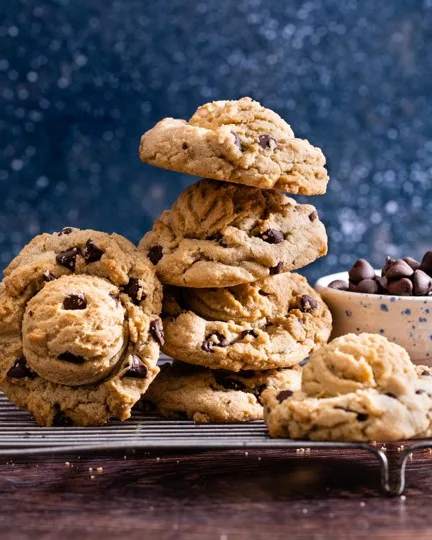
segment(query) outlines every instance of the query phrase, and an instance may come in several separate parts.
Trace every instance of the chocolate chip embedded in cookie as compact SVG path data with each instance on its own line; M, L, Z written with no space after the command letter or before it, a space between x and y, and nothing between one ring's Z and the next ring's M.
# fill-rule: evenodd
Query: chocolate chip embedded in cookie
M306 279L296 274L286 273L230 288L201 289L167 288L164 298L163 318L165 342L161 349L170 356L188 363L201 365L216 369L227 369L232 371L249 370L262 370L296 365L329 339L331 328L331 318L329 310L319 296L307 283Z
M31 241L5 270L5 278L0 288L0 314L2 321L0 344L3 352L0 362L0 388L12 402L30 411L40 425L101 425L114 416L123 420L129 417L132 406L136 403L159 371L156 365L159 351L159 337L155 335L155 327L160 328L159 312L161 308L162 292L152 264L125 238L95 231L66 228L57 234L40 236Z
M325 167L325 157L320 149L313 146L306 140L296 138L290 126L277 114L249 98L243 98L237 101L218 101L200 106L189 121L165 118L142 136L140 146L140 156L143 161L156 166L189 174L248 185L261 188L272 188L289 192L294 194L315 195L325 193L328 177Z
M312 206L299 204L282 194L271 190L264 190L210 180L200 180L181 193L171 210L165 211L142 240L139 247L154 265L162 282L171 285L191 287L224 287L250 282L269 275L275 275L305 266L327 252L327 238L324 226L318 218L311 220L310 215L317 211Z
M207 422L242 422L263 419L263 410L260 400L262 392L267 389L287 390L296 391L300 389L301 377L301 368L297 367L290 369L278 369L263 371L246 371L235 373L224 371L217 371L176 362L172 365L167 364L162 367L161 372L149 388L144 397L145 403L150 402L159 413L165 416L185 416L198 423Z
M262 396L265 409L265 419L271 436L300 439L361 441L376 440L396 440L422 436L430 432L432 404L432 386L421 373L417 373L405 350L382 336L371 334L348 334L334 340L314 353L303 370L302 390L288 395L274 390L265 391Z

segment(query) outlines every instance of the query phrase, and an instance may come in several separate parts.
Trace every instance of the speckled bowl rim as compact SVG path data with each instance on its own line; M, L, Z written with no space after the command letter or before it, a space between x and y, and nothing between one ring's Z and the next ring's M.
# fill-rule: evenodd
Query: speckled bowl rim
M319 292L319 288L328 289L333 293L341 297L349 295L355 295L359 297L367 298L371 300L382 301L383 299L387 299L392 302L396 300L404 302L426 303L428 302L432 303L432 296L408 296L386 295L366 293L362 293L350 291L342 291L337 289L329 288L328 284L335 280L339 279L348 282L348 272L346 271L336 273L327 275L320 278L315 282L314 288ZM381 275L381 269L375 269L378 275Z

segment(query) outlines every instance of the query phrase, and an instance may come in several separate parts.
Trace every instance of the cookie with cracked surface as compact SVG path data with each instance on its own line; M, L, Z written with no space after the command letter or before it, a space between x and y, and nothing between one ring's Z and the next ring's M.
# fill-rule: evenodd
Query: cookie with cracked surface
M320 297L308 284L305 278L297 274L286 273L259 280L253 283L222 289L201 289L167 288L164 298L163 319L165 342L162 349L167 355L182 361L215 369L227 369L231 371L250 370L262 370L292 366L299 363L318 347L327 342L331 329L331 316L327 307Z
M384 336L369 334L354 335L350 334L336 339L313 354L307 366L303 369L302 390L287 396L277 391L269 390L263 393L264 416L271 436L297 439L351 441L362 441L375 440L379 441L407 439L421 436L430 424L431 396L425 391L418 391L422 384L407 353L402 347L390 342Z
M102 425L114 416L123 420L129 417L132 406L136 403L159 371L156 365L163 336L160 314L162 297L162 288L149 261L125 238L95 231L66 228L58 233L41 235L32 240L10 264L0 288L0 342L3 352L0 362L0 388L13 403L30 411L40 425Z
M261 188L272 188L296 194L307 195L317 195L325 193L328 180L328 175L324 165L326 161L322 151L305 140L296 138L290 126L277 114L248 97L235 101L217 101L200 106L189 121L171 118L165 118L142 136L139 151L141 160L152 165L188 174L248 185Z
M171 210L165 211L154 224L153 229L144 236L139 247L155 265L159 277L164 284L186 287L227 287L249 282L274 274L282 273L305 266L327 253L327 238L324 226L313 206L298 204L283 194L272 190L264 190L206 179L190 186L181 193Z
M165 364L162 368L161 372L151 385L144 397L145 404L155 407L157 412L165 416L187 417L198 423L209 422L243 422L263 419L263 410L260 400L261 393L268 388L287 391L299 391L301 379L301 368L260 371L246 371L235 373L219 370L212 370L179 362L173 364Z

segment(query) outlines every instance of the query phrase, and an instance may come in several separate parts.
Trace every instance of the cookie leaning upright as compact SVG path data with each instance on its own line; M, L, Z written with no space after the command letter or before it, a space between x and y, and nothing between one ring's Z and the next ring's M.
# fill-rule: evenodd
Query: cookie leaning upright
M311 145L307 140L296 138L290 126L277 114L249 98L245 97L237 101L218 101L200 106L189 121L171 118L165 118L142 136L140 146L140 156L143 161L156 166L188 174L248 185L261 188L273 188L295 194L310 195L325 194L328 176L325 166L325 157L320 149Z
M314 207L306 204L298 204L292 199L274 190L261 190L247 186L205 179L191 185L182 192L171 209L164 212L154 224L153 229L144 236L139 247L155 265L159 277L164 284L188 287L226 287L254 281L261 278L303 267L327 253L327 238L325 229Z
M115 234L111 235L95 231L66 228L58 233L41 235L32 240L11 263L5 271L5 278L0 287L0 343L3 353L0 360L0 388L12 402L30 411L40 425L101 425L114 416L123 420L129 417L132 406L136 403L159 371L156 365L163 334L159 316L162 297L161 286L151 265L127 239Z

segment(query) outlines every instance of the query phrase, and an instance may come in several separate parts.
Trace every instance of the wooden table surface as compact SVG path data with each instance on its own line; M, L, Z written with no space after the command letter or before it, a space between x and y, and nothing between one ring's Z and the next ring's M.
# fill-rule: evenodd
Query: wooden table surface
M426 452L417 453L408 465L406 497L388 498L379 493L379 469L374 457L361 451L340 452L314 451L310 457L290 451L235 451L127 453L123 454L50 456L1 462L0 472L1 508L0 539L33 538L77 539L98 538L184 539L196 538L224 540L229 539L280 538L285 540L295 538L337 539L364 538L372 539L391 538L432 538L432 455Z

